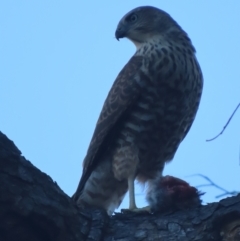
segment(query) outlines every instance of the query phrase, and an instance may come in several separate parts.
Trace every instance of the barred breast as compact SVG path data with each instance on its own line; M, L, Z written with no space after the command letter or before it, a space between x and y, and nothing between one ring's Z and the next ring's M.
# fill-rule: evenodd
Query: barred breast
M200 100L202 88L202 74L192 49L188 46L179 48L178 46L173 47L169 41L164 47L162 42L158 43L153 43L145 48L142 47L137 54L147 56L144 63L145 67L141 71L141 82L138 83L143 89L143 93L126 115L121 129L116 139L116 150L113 156L113 172L118 181L128 177L131 173L135 173L138 180L143 183L150 179L154 179L157 175L161 175L165 163L173 159L179 145L184 138L191 126L196 114ZM152 75L152 78L147 77Z

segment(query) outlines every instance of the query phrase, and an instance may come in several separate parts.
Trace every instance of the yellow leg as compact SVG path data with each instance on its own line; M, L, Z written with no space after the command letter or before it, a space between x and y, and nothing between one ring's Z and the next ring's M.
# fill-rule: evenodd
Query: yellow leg
M137 209L136 203L135 200L135 192L134 183L134 179L133 177L129 177L128 180L129 196L129 210L133 210Z
M120 210L124 213L131 212L150 212L150 208L149 206L141 208L137 208L135 200L135 196L134 179L136 178L132 177L129 177L128 180L129 196L129 209L124 209Z

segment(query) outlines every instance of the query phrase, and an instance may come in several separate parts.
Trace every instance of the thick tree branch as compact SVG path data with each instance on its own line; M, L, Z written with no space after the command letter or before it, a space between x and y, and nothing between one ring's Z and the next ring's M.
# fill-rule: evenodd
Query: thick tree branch
M94 212L78 211L73 204L70 199L49 176L39 170L23 157L13 142L0 132L0 221L0 240L8 241L34 241L63 240L65 241L84 240L91 235L93 240L100 240L103 229L108 221L107 215L102 211L94 210Z
M108 218L105 212L100 210L78 210L74 205L69 197L53 182L51 178L39 170L23 157L17 147L5 135L0 132L0 240L9 241L55 241L62 240L66 241L89 240L95 241L102 240L108 241L113 240L123 241L124 240L166 240L171 241L206 240L240 240L240 235L239 231L240 223L240 195L222 200L218 203L214 203L194 209L165 214L117 214L110 218ZM231 234L232 239L229 238Z

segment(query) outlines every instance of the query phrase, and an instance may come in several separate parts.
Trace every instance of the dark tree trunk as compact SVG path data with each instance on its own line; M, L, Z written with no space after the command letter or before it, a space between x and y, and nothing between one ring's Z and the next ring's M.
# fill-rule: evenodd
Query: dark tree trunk
M101 210L80 210L76 208L69 197L52 180L49 176L39 170L23 157L17 147L5 135L0 132L0 241L63 241L91 240L93 241L104 240L108 241L113 240L123 241L140 240L184 241L193 240L203 241L214 240L218 241L223 240L240 240L240 195L222 200L217 203L213 203L195 209L166 214L117 214L110 218Z

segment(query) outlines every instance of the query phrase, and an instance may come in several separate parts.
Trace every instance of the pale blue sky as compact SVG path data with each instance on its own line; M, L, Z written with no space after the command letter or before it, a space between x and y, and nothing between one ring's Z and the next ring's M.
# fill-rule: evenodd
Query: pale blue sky
M188 135L181 145L173 161L165 167L164 173L182 178L194 185L204 184L204 179L186 176L198 173L206 175L221 186L229 190L240 190L240 163L239 158L240 134L240 110L236 115L223 135L213 142L204 141L218 134L240 100L240 1L236 0L168 1L157 0L147 1L134 0L130 1L116 0L89 1L15 0L2 0L0 6L0 130L13 140L27 159L44 172L51 176L68 195L72 195L76 188L81 174L82 164L93 130L104 100L117 74L135 51L133 44L126 40L116 41L114 34L118 22L123 15L134 7L145 5L152 5L167 11L183 28L189 34L197 51L197 56L203 71L205 83L201 104L196 120ZM205 202L217 201L214 197L221 192L213 188L201 188L201 190L207 192L203 198ZM139 206L144 206L144 195L138 195L137 202ZM127 207L127 198L123 203L123 207ZM141 193L141 188L136 192Z

